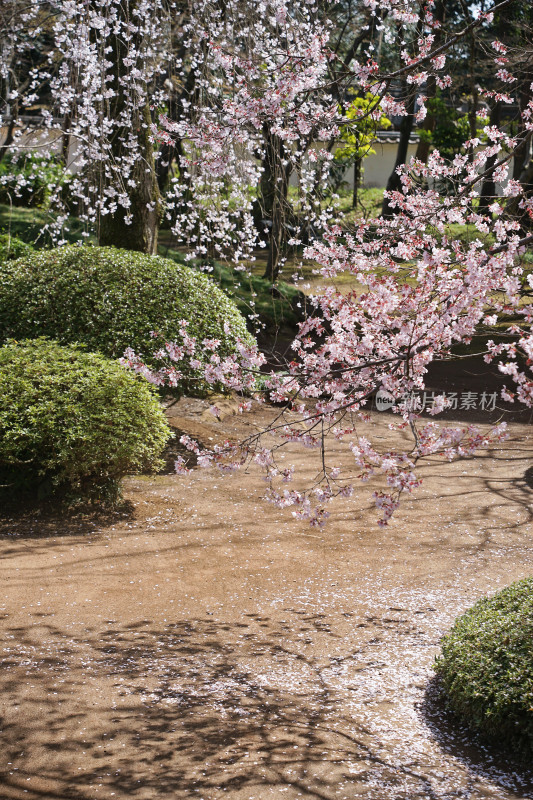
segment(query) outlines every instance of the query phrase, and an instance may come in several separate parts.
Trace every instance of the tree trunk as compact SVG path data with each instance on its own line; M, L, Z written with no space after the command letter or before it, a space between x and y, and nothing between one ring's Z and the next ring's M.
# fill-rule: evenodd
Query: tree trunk
M470 138L475 139L477 135L477 116L479 100L478 97L478 89L475 80L475 76L473 76L472 87L472 95L469 107L468 116ZM471 146L469 149L468 156L469 162L473 164L474 156L474 150Z
M470 91L470 95L468 107L468 117L469 135L471 139L475 139L477 135L477 120L479 101L477 80L477 49L475 36L472 34L469 38L470 53L469 54L469 71L468 80ZM474 150L471 146L468 151L468 157L469 163L473 163L474 157Z
M431 146L431 140L422 136L419 140L415 156L418 160L425 164L427 163ZM429 113L428 113L424 122L422 129L431 133L434 131L435 125L435 116Z
M519 106L518 137L519 143L515 152L513 164L513 178L519 180L522 173L528 164L531 145L525 125L525 121L522 115L526 109L531 98L530 87L533 81L533 70L528 70L522 78L519 95Z
M395 165L388 180L386 188L387 192L397 191L401 190L401 180L397 170L398 168L406 163L408 151L409 142L413 127L416 102L417 91L415 87L409 88L406 79L402 79L402 94L405 104L406 116L403 117L400 127L400 135ZM384 196L381 213L384 218L390 218L398 211L390 205L388 198ZM422 9L420 6L416 32L417 39L421 34L422 30Z
M479 213L487 213L489 207L492 203L496 195L496 184L494 180L494 176L493 171L498 160L498 154L497 154L488 159L485 169L488 170L487 177L483 180L482 185L478 209ZM489 122L490 126L495 126L499 128L501 111L501 102L496 102L491 109Z
M532 228L532 222L528 214L519 208L520 201L524 198L522 194L508 199L506 213L510 216L519 219L523 231ZM533 193L533 158L524 167L518 178L522 186L525 195L530 198Z
M422 130L427 132L427 136L421 136L417 146L415 157L420 161L425 164L427 163L431 146L431 141L430 134L435 130L436 122L435 114L428 112L420 127ZM436 99L437 94L437 83L434 75L430 75L427 81L426 90L426 102ZM434 9L434 18L442 24L444 16L444 4L441 0L437 0ZM435 33L435 39L433 44L433 48L437 48L442 42L442 27L438 27Z
M416 96L416 90L413 89L407 101L406 106L407 115L402 118L402 122L400 128L400 136L395 164L386 186L386 191L389 192L401 190L401 181L400 176L397 171L398 168L406 163L408 151L409 142L413 127ZM391 206L388 198L384 197L381 213L383 217L390 218L396 213L396 209Z
M143 105L137 108L130 125L116 128L111 137L111 152L115 163L120 164L122 160L130 155L124 144L134 131L137 138L138 156L128 183L128 197L131 206L127 209L120 207L113 214L102 214L99 221L98 241L101 246L111 246L153 254L157 253L157 238L162 206L155 168L153 145L151 141L151 117L149 101L147 98ZM112 84L115 93L113 113L115 119L120 119L131 101L126 95L122 79L132 67L124 65L124 59L129 55L126 43L119 36L110 36L109 51L113 53L114 63L114 74ZM121 6L121 11L127 21L131 19L137 0L126 0ZM134 41L138 53L142 51L142 41ZM143 64L140 56L136 68L142 70Z
M156 177L152 143L150 139L150 126L151 122L149 106L147 102L139 114L137 132L141 157L137 161L132 178L134 183L129 192L130 207L127 211L119 207L114 215L104 215L100 218L99 241L100 246L110 246L139 251L152 255L157 253L157 241L161 210L161 198ZM120 157L120 142L119 148L113 148L115 158ZM131 217L131 224L126 223L126 213Z
M163 194L168 188L172 163L175 153L175 149L174 144L169 144L165 142L161 146L159 157L156 163L156 169L159 191Z
M284 165L284 145L280 137L271 133L265 126L264 133L266 145L263 166L259 189L260 199L260 209L265 219L271 223L267 264L263 277L273 283L278 277L282 259L286 251L288 217L290 210L288 199L288 190L290 174L290 164Z
M354 179L352 202L352 207L354 210L357 206L358 200L358 190L361 178L361 158L356 158L354 162L353 181Z
M16 119L14 115L10 119L6 134L6 138L0 147L0 163L9 150L10 147L14 140L14 134L16 123Z
M179 110L183 107L184 101L194 107L200 103L200 90L198 86L196 70L191 67L179 95L171 95L169 101L168 118L173 121L177 121L179 117ZM173 143L162 143L159 157L156 163L156 169L159 191L163 194L168 187L171 169L174 158L180 159L183 154L183 143L176 139ZM183 44L177 55L178 60L182 60L186 57L187 49ZM203 58L207 58L208 44L204 41L202 45Z
M69 160L70 142L70 134L69 132L71 124L71 119L70 114L66 114L63 123L62 127L61 148L61 156L62 162L64 167L68 167Z

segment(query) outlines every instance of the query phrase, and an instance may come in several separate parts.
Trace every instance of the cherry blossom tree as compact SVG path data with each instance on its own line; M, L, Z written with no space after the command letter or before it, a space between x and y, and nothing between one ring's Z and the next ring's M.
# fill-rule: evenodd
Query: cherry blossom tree
M387 486L373 495L385 526L403 495L418 486L417 466L420 460L437 453L451 460L471 453L504 435L504 424L487 433L473 426L452 426L422 421L414 394L424 390L428 364L437 359L453 358L453 347L471 340L481 324L491 326L508 315L510 344L488 344L486 360L506 356L499 368L515 381L517 389L506 388L504 398L532 404L533 306L524 303L523 284L533 286L520 257L533 238L510 209L517 206L526 217L533 218L533 200L510 172L513 155L533 134L533 85L527 103L522 103L520 138L489 123L450 163L435 150L425 159L398 165L399 188L386 192L387 205L396 213L358 223L353 231L323 219L324 232L306 248L305 257L317 265L325 279L351 272L359 288L346 294L328 287L312 298L313 312L302 325L292 345L293 357L282 372L269 370L262 353L241 344L240 357L220 358L216 342L194 342L183 327L181 343L166 344L160 351L162 371L149 371L133 352L126 355L126 362L156 384L179 382L181 360L190 357L210 382L243 393L243 409L247 408L260 380L262 397L283 406L266 431L252 434L246 441L205 451L185 436L183 443L197 454L201 465L216 464L223 470L234 470L251 459L266 469L270 500L319 525L325 521L329 500L353 492L353 480L328 455L328 435L345 444L362 481L381 473ZM227 142L237 138L242 147L267 126L300 154L298 144L310 126L324 127L323 140L344 122L329 94L320 94L318 103L308 104L327 74L328 40L321 28L315 39L306 40L307 50L292 46L283 52L283 69L275 59L265 63L263 53L243 63L228 43L219 50L220 65L234 89L212 116L198 117L197 127L189 130L198 152L208 153L207 164L217 155L221 171L228 156ZM423 9L406 2L369 2L381 27L386 10L388 29L412 38L401 54L403 65L384 75L368 50L363 59L350 61L350 82L376 98L369 115L415 115L420 122L425 114L423 89L430 76L439 87L449 86L453 78L445 72L447 51L457 42L479 32L510 4L504 1L479 14L452 36L441 30L435 46L435 29L441 29L430 5ZM365 431L370 400L377 390L388 393L397 416L391 426L411 432L411 443L402 450L385 450ZM317 450L320 467L313 486L303 489L283 488L293 474L276 456L289 440ZM497 38L491 42L495 79L485 93L498 103L512 104L513 75L505 68L507 47ZM399 77L418 90L418 111L390 94L391 83ZM482 186L489 178L503 190L487 207L478 205ZM466 244L449 233L453 224L474 225L479 237ZM289 5L277 0L260 3L262 14L290 14ZM444 179L454 190L442 198L434 184ZM431 414L435 416L447 406L444 395L434 401Z
M293 245L298 241L298 232L321 216L313 205L312 190L321 171L316 169L318 162L325 172L332 154L310 151L315 140L336 134L336 107L327 88L328 54L326 47L329 35L328 24L320 17L318 4L303 2L252 3L242 0L225 3L222 14L216 2L198 3L187 27L190 40L202 43L194 104L174 120L162 118L161 137L184 143L179 160L180 175L175 182L174 212L169 210L177 237L189 230L188 245L194 253L231 254L234 263L249 255L265 236L268 240L268 261L265 275L275 281L286 252L291 227ZM290 176L294 176L298 200L294 205L288 198ZM208 203L211 213L202 211Z
M0 115L11 127L16 120L11 112L16 102L20 114L30 115L36 121L30 132L17 125L8 143L14 163L25 161L28 152L38 150L42 164L47 159L63 167L63 173L51 189L50 208L58 213L56 227L59 232L67 219L69 206L76 209L81 220L97 230L101 243L127 244L132 249L155 252L160 211L160 200L154 173L150 107L159 72L164 68L169 27L169 9L164 0L88 0L80 3L67 0L39 0L21 7L20 13L7 16L2 35L3 47L11 43L10 64L5 64L5 81L26 65L27 78L24 87L10 81ZM18 174L11 181L7 174L3 180L16 193L22 188Z
M183 324L180 341L160 344L161 372L151 371L130 351L125 361L155 383L177 385L183 359L204 372L207 381L243 393L243 410L257 392L282 407L269 429L242 442L206 452L186 438L201 462L232 471L251 458L266 469L270 500L322 525L329 500L353 491L353 482L328 455L328 435L345 444L362 481L381 473L387 486L374 497L386 525L402 495L418 486L417 464L429 455L462 456L504 434L501 426L488 435L473 427L441 426L420 421L420 409L408 398L424 388L428 365L436 359L452 358L454 345L470 341L480 324L492 325L509 315L509 345L489 344L486 358L506 358L501 367L517 384L504 395L531 404L532 306L524 302L524 286L533 287L519 256L533 238L527 229L533 206L527 187L509 173L514 152L530 143L533 132L533 101L521 86L519 136L490 123L450 163L436 149L426 158L396 165L397 182L386 191L386 214L375 220L360 220L352 231L336 219L335 208L322 205L317 190L326 179L333 156L331 144L351 125L348 88L369 97L364 116L377 122L385 115L421 124L427 113L425 90L432 85L444 90L454 81L446 69L447 56L455 46L490 30L493 18L519 0L502 0L489 9L481 8L459 30L447 31L433 2L423 6L408 0L363 0L360 27L348 47L337 47L329 0L199 0L182 4L151 0L42 0L21 16L26 31L47 29L52 40L45 69L40 63L32 72L27 102L37 102L44 86L53 100L42 112L45 137L78 142L78 170L70 179L70 194L78 200L81 217L99 228L101 242L109 237L154 252L158 217L164 208L177 236L197 255L229 256L241 268L264 236L270 238L269 276L274 280L289 246L308 245L304 255L328 279L350 272L359 288L344 294L330 286L311 298L312 310L292 344L292 357L282 371L268 366L262 353L241 342L239 357L221 358L216 341L195 342ZM412 433L409 447L384 451L365 429L370 400L378 388L392 398L398 427ZM512 104L516 87L507 45L496 37L489 42L494 76L479 92L494 104ZM293 474L276 459L280 449L291 440L318 452L320 468L312 488L283 488ZM163 147L175 150L177 169L169 179L163 207L155 177L154 159ZM400 42L399 63L391 65L376 58L376 37L384 43ZM474 225L479 237L467 244L449 234L451 224ZM172 113L165 114L169 79L184 87ZM255 211L258 196L270 215L271 230L261 230ZM481 205L478 200L487 180L503 189ZM173 25L178 19L182 46L179 62L173 54ZM18 53L28 49L32 37L17 37ZM290 176L297 180L297 201L289 200ZM400 81L411 90L398 98L393 89ZM433 403L434 416L446 407L444 396ZM439 181L453 188L444 198L436 188ZM61 205L59 187L53 200Z

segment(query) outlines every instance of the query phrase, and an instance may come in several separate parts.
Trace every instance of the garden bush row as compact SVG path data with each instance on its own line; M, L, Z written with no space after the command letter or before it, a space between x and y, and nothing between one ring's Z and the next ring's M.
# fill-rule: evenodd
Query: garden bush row
M189 320L188 332L200 341L207 337L221 340L221 354L235 352L236 337L252 342L243 318L229 298L205 276L170 260L112 248L68 246L48 251L32 252L10 240L3 260L0 240L0 351L0 483L4 492L61 490L72 496L115 501L120 480L127 473L156 469L170 432L155 394L144 379L135 376L116 361L129 346L150 364L156 345L154 331L167 342L179 337L180 320ZM208 387L193 367L185 368L180 391L202 391ZM12 260L11 252L21 256ZM231 333L223 326L228 321Z
M161 345L154 343L154 332L167 342L177 338L181 320L188 320L188 333L198 339L215 338L222 342L218 353L225 355L234 352L236 337L252 342L244 319L232 301L206 276L171 260L113 248L72 246L43 250L4 264L0 272L0 340L47 336L62 344L83 343L91 350L112 358L120 358L129 346L149 364L154 366L153 353ZM185 368L182 390L199 391L205 387L197 370ZM229 323L231 334L224 331L224 322Z

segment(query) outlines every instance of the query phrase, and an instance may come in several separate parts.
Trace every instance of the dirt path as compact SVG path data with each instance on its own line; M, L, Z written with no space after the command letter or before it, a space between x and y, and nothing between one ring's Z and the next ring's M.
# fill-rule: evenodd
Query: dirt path
M443 468L437 461L425 467L423 489L403 507L388 530L377 529L366 486L335 513L327 530L318 533L261 502L262 483L255 473L222 480L200 470L183 479L173 476L128 480L127 493L136 508L133 516L104 527L87 525L83 534L36 520L24 528L5 520L0 545L1 735L0 800L201 798L205 800L286 800L381 799L506 800L533 796L528 776L463 740L440 716L427 689L438 641L455 616L479 597L533 572L533 491L523 477L531 463L532 429L516 423L510 440L496 452ZM188 417L216 437L216 423L208 422L199 405ZM377 433L387 436L386 416L376 416Z

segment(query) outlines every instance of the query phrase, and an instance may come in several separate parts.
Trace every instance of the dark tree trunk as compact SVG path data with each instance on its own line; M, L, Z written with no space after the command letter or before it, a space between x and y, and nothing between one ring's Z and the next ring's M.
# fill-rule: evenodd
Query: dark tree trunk
M267 265L263 277L273 283L278 277L282 259L285 255L290 211L288 200L288 190L290 174L290 164L283 164L285 154L283 141L278 136L273 134L265 127L264 131L265 143L265 155L259 189L259 199L261 212L270 225L269 247Z
M169 144L165 142L161 146L159 157L156 163L156 169L159 191L163 194L168 187L172 163L175 153L175 148L174 144Z
M177 122L184 100L189 105L196 106L200 100L200 92L197 85L195 69L190 68L187 77L179 95L170 96L168 118ZM157 179L160 192L164 193L168 187L173 158L179 159L183 152L182 143L176 139L173 143L162 143L160 154L156 164ZM181 60L186 57L186 48L185 47L177 54ZM207 45L204 41L202 45L203 56L207 58Z
M161 200L155 168L153 145L151 141L151 115L148 99L144 105L138 108L130 128L117 128L114 132L111 141L111 151L115 163L120 163L123 157L130 154L124 147L123 142L127 140L132 130L136 133L139 154L131 176L133 185L128 186L129 209L118 208L114 214L100 215L98 238L100 246L111 246L153 254L157 253L157 239L161 213ZM115 68L112 87L115 91L114 116L119 119L128 103L121 80L130 68L124 65L124 59L127 54L126 44L117 36L112 36L108 44L112 50ZM125 0L121 7L126 19L130 19L137 0ZM142 42L136 42L137 50L141 49ZM138 68L142 70L142 62L138 62Z
M413 129L416 95L416 91L412 90L407 100L406 107L407 115L403 117L400 129L400 136L395 164L386 186L386 192L401 191L401 181L400 176L397 171L398 168L406 163L410 137ZM381 213L384 218L391 218L397 211L391 205L388 198L384 197Z
M507 203L506 212L509 216L517 218L520 222L523 231L528 230L532 227L532 222L528 214L519 208L520 202L523 198L522 193L520 195L510 198ZM525 164L518 178L522 186L523 192L527 197L531 197L533 193L533 159Z
M130 188L129 197L131 205L127 212L121 208L113 215L105 215L100 218L99 241L100 246L113 246L126 249L141 251L152 255L157 253L157 241L161 210L161 200L155 170L152 144L150 140L150 111L148 103L139 112L138 130L139 148L141 156L136 163L133 174L134 186ZM117 149L113 148L115 157L120 157L120 142ZM131 224L126 223L125 214L130 213L132 219Z
M493 201L496 195L496 184L494 180L494 175L493 171L498 161L498 153L487 160L485 170L489 172L482 183L478 209L480 213L487 213L489 207ZM501 111L501 102L496 102L491 109L489 122L490 126L495 126L499 128Z
M130 207L127 211L119 207L115 214L101 215L99 230L99 245L104 246L111 246L153 254L157 254L157 241L161 210L161 200L155 172L152 144L149 137L150 131L150 110L148 104L139 113L138 133L140 156L135 166L132 177L134 184L129 191ZM120 158L120 145L114 152L115 157ZM126 222L126 214L130 216L131 222Z
M520 115L518 125L518 135L519 143L515 152L513 164L513 178L519 180L522 173L528 164L531 145L525 126L525 121L522 116L531 98L531 93L530 86L533 81L533 70L528 70L522 80L519 95L519 105Z
M533 193L533 162L531 148L531 134L527 131L522 114L531 99L530 86L533 79L533 72L530 68L522 75L519 99L520 116L518 126L518 139L519 143L515 151L513 166L513 178L521 183L525 195L530 198ZM519 220L524 231L531 229L533 223L528 214L521 210L519 206L522 195L510 198L507 204L507 213Z
M71 123L71 119L70 114L67 114L64 119L62 128L61 147L61 155L63 166L67 167L68 165L70 145L70 136L69 132Z
M397 170L398 168L406 163L410 137L413 130L417 91L413 86L410 90L405 78L402 81L402 96L405 102L406 115L402 118L399 141L396 159L394 167L389 177L386 188L386 192L401 191L401 180ZM390 218L398 211L390 205L389 198L384 196L381 213L384 218ZM419 14L416 29L416 37L418 38L422 31L422 9L419 7Z
M469 58L469 67L468 82L470 91L470 95L468 109L468 118L469 134L471 139L476 138L477 132L477 119L479 103L479 93L477 81L478 76L477 67L477 54L476 37L472 34L469 38L469 45L470 49ZM474 157L474 149L469 147L468 156L469 163L473 163Z
M522 140L517 147L515 151L513 163L513 179L519 180L522 173L528 162L530 151L530 139L523 137ZM523 134L523 130L519 135Z
M354 162L353 181L354 179L352 202L352 207L354 210L357 206L358 200L358 191L360 183L361 177L361 158L356 158Z
M6 134L6 138L0 147L0 162L1 162L9 150L10 147L14 140L14 133L16 125L16 118L14 114L10 120Z
M430 138L422 136L419 140L415 156L418 160L425 164L427 163L429 156L431 145ZM424 122L422 129L431 133L435 130L435 115L428 113Z
M475 76L473 76L472 87L472 94L468 113L469 131L471 139L475 139L477 134L477 116L479 100L478 99L478 89L475 80ZM474 154L472 148L469 148L469 161L473 162Z
M418 143L415 157L425 164L427 163L431 146L431 141L430 134L435 130L436 122L436 116L429 110L420 127L422 130L427 132L427 136L422 135ZM428 102L435 99L437 95L437 87L436 80L434 75L430 75L427 81L425 93ZM442 24L444 16L444 4L441 0L437 0L434 10L434 18ZM436 29L433 47L436 48L442 43L442 26Z

